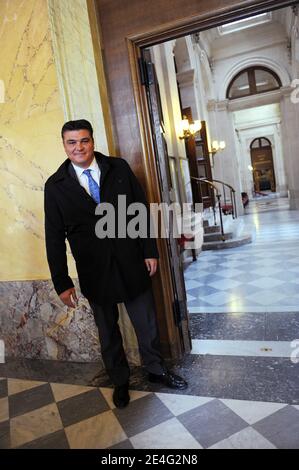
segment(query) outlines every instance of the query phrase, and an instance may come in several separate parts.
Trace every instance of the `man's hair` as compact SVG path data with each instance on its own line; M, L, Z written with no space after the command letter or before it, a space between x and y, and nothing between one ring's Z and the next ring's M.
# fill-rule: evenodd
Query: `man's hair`
M63 126L61 132L62 140L64 137L64 133L67 131L73 131L85 129L89 131L91 137L93 140L93 129L91 123L86 120L82 119L80 120L75 120L66 122Z

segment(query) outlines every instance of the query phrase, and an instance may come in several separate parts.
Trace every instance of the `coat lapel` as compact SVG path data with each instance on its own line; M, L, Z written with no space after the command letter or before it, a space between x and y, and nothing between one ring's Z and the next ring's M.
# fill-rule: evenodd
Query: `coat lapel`
M96 203L93 199L80 184L76 173L74 169L72 164L69 164L67 169L68 173L71 178L66 178L66 183L71 190L76 192L78 195L78 197L83 198L83 200L87 202L92 204L91 207L94 214L95 206L96 208Z
M100 181L100 186L102 186L107 175L111 167L109 163L109 157L106 157L101 154L97 152L95 152L95 156L101 172Z
M84 206L84 210L87 210L93 214L95 213L96 202L92 198L79 183L76 173L68 158L59 168L56 173L54 177L54 181L55 183L63 186L68 192L74 196L79 205Z
M69 191L74 194L79 203L84 203L85 209L88 210L94 214L97 203L93 199L85 190L80 184L75 171L69 159L67 159L59 168L55 174L54 181L61 184ZM104 182L106 177L110 170L111 166L109 162L109 158L95 151L95 156L101 172L100 181L100 189Z

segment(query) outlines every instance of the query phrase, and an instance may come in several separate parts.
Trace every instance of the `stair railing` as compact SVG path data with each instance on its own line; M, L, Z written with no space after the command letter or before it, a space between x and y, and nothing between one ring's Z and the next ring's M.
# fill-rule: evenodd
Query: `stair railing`
M225 207L227 205L226 198L226 192L225 187L228 187L230 192L230 199L232 207L232 218L234 219L238 218L237 212L236 199L235 194L236 192L234 188L230 185L220 180L214 179L211 180L222 185L223 194L224 198L224 203Z
M214 193L218 202L218 206L219 216L220 225L222 241L225 241L224 229L223 224L222 214L221 201L221 195L217 187L213 182L208 180L205 178L201 178L191 177L192 181L193 180L199 185L200 193L202 196L201 185L203 183L208 184L209 186L213 188ZM216 216L216 209L215 204L211 207L213 208L214 218L214 224L217 225Z

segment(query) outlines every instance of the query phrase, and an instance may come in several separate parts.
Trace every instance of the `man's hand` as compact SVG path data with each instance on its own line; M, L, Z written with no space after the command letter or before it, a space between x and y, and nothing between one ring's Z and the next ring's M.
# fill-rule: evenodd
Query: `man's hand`
M75 308L77 305L78 304L78 300L76 294L75 288L70 288L59 295L60 298L63 303L69 307Z
M151 278L154 274L155 274L157 270L158 260L155 258L149 258L151 259L146 259L144 260L149 274Z

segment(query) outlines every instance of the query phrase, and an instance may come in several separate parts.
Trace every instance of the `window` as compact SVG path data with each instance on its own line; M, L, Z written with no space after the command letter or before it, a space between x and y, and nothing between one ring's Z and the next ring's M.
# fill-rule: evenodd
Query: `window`
M248 68L243 71L239 72L233 79L230 83L228 88L227 95L227 99L234 99L257 94L278 89L282 86L280 78L278 77L276 73L264 67L257 66Z
M264 137L260 138L257 138L252 142L250 146L253 150L253 148L258 148L271 147L272 143L271 145L271 141Z
M220 34L223 35L239 31L256 26L270 22L272 19L272 13L270 12L268 13L264 13L247 18L243 19L223 25L218 28Z

